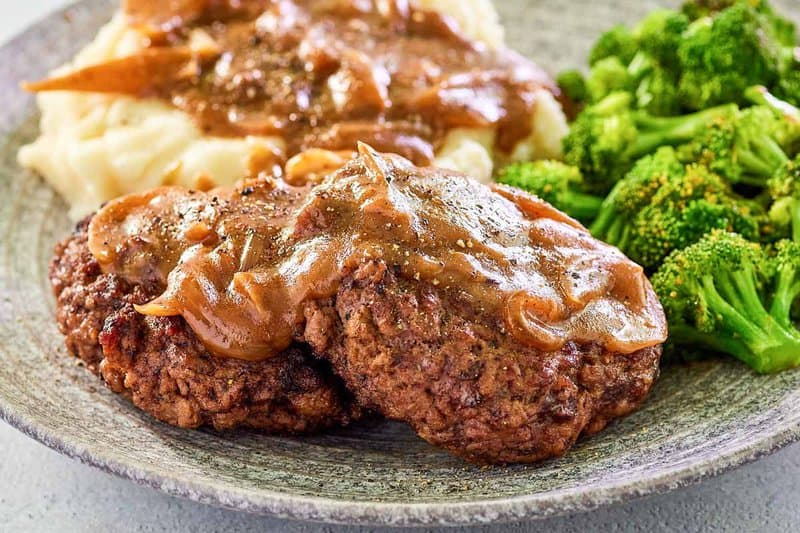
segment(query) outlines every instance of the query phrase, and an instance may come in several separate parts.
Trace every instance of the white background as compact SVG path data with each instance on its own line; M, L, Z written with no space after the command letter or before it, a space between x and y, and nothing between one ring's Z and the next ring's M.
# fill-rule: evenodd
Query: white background
M67 0L0 0L0 43L2 43L19 31L46 14L62 6L68 5L71 2Z

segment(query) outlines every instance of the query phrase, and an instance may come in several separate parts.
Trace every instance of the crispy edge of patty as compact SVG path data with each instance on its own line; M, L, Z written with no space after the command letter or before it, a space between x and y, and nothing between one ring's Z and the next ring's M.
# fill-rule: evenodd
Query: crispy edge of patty
M631 413L641 405L658 376L661 345L626 354L608 352L597 345L580 346L570 342L557 352L543 352L520 344L503 331L502 317L478 313L465 299L423 283L400 279L382 262L373 262L362 265L344 284L335 298L308 308L305 338L318 353L324 354L364 408L374 410L392 419L408 422L422 438L472 462L487 464L538 461L564 454L582 434L592 434L604 428L611 420Z
M221 431L241 426L282 434L298 434L346 424L359 416L359 409L327 364L313 357L307 347L296 345L274 358L258 362L249 362L210 355L181 317L145 317L135 311L133 304L143 303L159 293L158 287L131 284L117 276L104 274L88 249L87 238L88 219L80 223L73 234L57 246L50 267L50 277L57 304L57 320L70 353L80 358L90 370L101 377L112 391L125 395L139 408L160 420L180 427L195 428L208 425Z
M639 408L657 377L660 345L630 354L612 354L595 345L579 346L571 342L558 352L546 353L521 345L505 334L496 317L481 316L466 302L425 284L400 279L380 261L363 264L343 285L336 298L308 306L304 340L329 361L363 406L409 424L427 441L475 463L533 462L564 454L581 435L598 432L612 420ZM185 427L208 425L221 429L243 426L284 433L301 433L348 422L359 412L334 378L298 345L283 355L281 365L270 359L260 378L249 363L210 356L181 318L142 317L131 306L148 300L158 290L128 283L116 276L103 275L87 248L84 222L73 236L60 244L50 270L58 305L58 320L70 351L79 357L115 391L127 395L139 407L166 422Z

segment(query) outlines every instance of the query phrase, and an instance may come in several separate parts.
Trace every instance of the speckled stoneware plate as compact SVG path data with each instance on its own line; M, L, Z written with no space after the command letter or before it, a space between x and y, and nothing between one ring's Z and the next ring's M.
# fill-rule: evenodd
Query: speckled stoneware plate
M237 509L318 521L404 525L482 523L528 519L592 508L632 497L672 489L753 459L799 437L800 425L800 371L759 378L740 365L729 361L667 369L643 409L590 439L583 440L566 457L539 465L479 469L424 444L402 424L374 423L311 438L278 438L249 433L223 434L180 430L156 422L113 394L67 356L53 318L53 302L45 276L53 244L72 229L63 202L38 177L20 169L14 161L18 147L35 136L37 119L32 100L17 89L20 79L35 79L73 55L109 16L116 1L88 0L41 22L0 50L0 341L0 415L16 427L57 450L108 471L173 494ZM635 0L622 1L498 0L512 44L551 69L581 64L591 42L602 29L617 21L638 19L658 2ZM800 21L796 0L783 0L782 5Z

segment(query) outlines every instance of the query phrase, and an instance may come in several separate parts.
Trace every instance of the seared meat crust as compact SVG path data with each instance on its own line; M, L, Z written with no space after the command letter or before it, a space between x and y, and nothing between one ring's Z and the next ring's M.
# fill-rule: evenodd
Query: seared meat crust
M546 353L521 344L505 331L502 318L475 309L456 292L401 278L379 260L363 264L345 280L336 297L308 305L305 328L300 338L331 364L351 392L347 392L323 362L316 360L300 342L278 357L256 363L211 356L180 317L144 317L132 307L160 293L164 288L131 284L116 276L103 274L86 246L86 222L60 245L51 266L51 279L57 299L57 317L69 350L84 361L114 391L128 396L137 407L170 424L193 428L205 425L224 430L242 426L282 433L304 433L351 421L361 410L349 399L352 392L360 406L410 424L425 440L476 463L532 462L564 454L580 436L600 431L612 420L639 408L658 375L660 345L630 354L611 353L598 346L569 343L557 352Z
M131 284L114 275L104 275L87 248L86 222L79 225L74 235L60 244L51 263L50 276L57 303L57 319L69 351L78 357L114 391L128 396L136 406L162 421L182 427L210 426L221 430L242 426L280 433L297 434L348 423L359 411L349 400L349 395L322 362L313 358L306 347L294 346L279 356L260 362L250 362L211 356L180 317L146 317L136 312L132 305L144 303L159 293L159 288Z
M388 417L408 422L424 439L469 460L480 463L533 462L565 453L580 435L598 432L611 420L634 411L642 403L659 373L660 345L630 354L609 353L596 345L580 346L570 342L557 352L545 353L520 344L504 331L501 317L481 314L456 293L400 278L381 262L365 263L343 285L335 299L308 308L305 338L317 352L325 355L361 404Z

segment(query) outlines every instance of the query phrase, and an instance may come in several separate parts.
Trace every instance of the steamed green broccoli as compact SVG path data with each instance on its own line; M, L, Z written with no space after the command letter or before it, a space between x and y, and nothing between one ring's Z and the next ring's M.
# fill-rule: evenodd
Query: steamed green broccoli
M631 95L627 93L613 93L600 102L588 107L577 117L564 141L565 162L579 168L587 183L590 192L604 194L625 171L631 157L626 152L635 140L638 133L630 112Z
M773 248L772 265L774 278L773 287L773 296L770 311L783 326L791 326L797 318L798 304L800 300L800 247L799 241L786 239L777 243Z
M681 11L692 21L702 18L712 17L738 3L743 3L748 5L765 17L778 41L786 46L794 46L797 39L797 32L795 24L791 21L779 15L766 0L688 0L683 5Z
M681 12L688 17L690 21L694 21L698 19L712 16L721 11L730 7L739 0L688 0L681 6Z
M585 78L581 72L576 70L567 70L561 72L558 76L556 81L562 91L573 103L578 104L585 102L588 98L588 91Z
M590 61L592 66L587 82L589 103L597 103L613 92L626 91L633 93L635 108L642 109L658 116L678 114L680 110L677 90L678 76L676 71L678 43L689 22L685 15L671 10L658 10L649 15L631 32L620 26L616 27L602 37L595 46Z
M785 57L783 35L779 34L772 18L753 7L747 2L738 2L710 18L701 18L692 23L681 39L678 52L681 75L679 83L679 90L684 107L697 110L728 102L743 103L745 88L759 84L771 86L778 81L781 63Z
M631 79L626 65L623 65L619 58L614 56L603 59L594 64L586 81L586 85L588 101L594 103L602 100L609 95L615 92L626 91L631 87Z
M625 249L632 236L632 221L644 207L650 204L652 198L661 187L670 180L678 179L684 174L684 167L672 147L664 147L657 150L654 154L646 156L637 161L632 169L615 186L603 202L596 218L590 229L594 236L619 247Z
M664 145L676 145L687 142L713 122L736 111L735 106L723 106L684 116L672 117L656 117L640 110L631 110L632 97L631 93L619 92L610 95L598 103L588 107L578 116L564 142L565 162L580 169L590 192L597 194L605 194L623 177L637 159Z
M774 95L763 86L749 87L745 92L745 96L751 103L771 109L778 119L770 125L774 127L773 134L776 140L786 151L789 156L793 155L800 150L800 109Z
M538 161L512 164L500 171L497 180L502 183L516 187L532 193L573 217L583 222L590 222L597 214L603 199L584 192L584 184L579 169L556 161Z
M800 243L800 153L794 159L787 162L768 182L768 189L773 202L769 214L770 219L778 232L783 235L790 235L794 241Z
M681 107L678 90L678 78L676 73L657 65L652 68L639 82L635 89L636 107L656 116L673 116L680 112Z
M603 204L591 230L594 236L619 248L633 260L649 270L655 269L674 250L683 248L697 241L712 230L719 229L738 232L751 239L758 239L763 213L759 205L735 194L726 181L701 165L683 165L672 148L663 148L655 154L639 161L634 168L612 191Z
M677 65L678 61L677 51L681 41L683 33L687 30L689 23L688 17L683 13L667 9L661 9L649 13L637 26L633 32L641 50L656 60L663 66L671 68Z
M680 345L700 345L738 358L759 373L774 373L800 365L800 334L790 319L791 307L800 292L800 256L795 243L780 244L778 253L773 259L760 244L750 242L735 233L715 231L702 238L699 242L671 254L652 278L653 286L664 307L670 330L670 342Z
M795 106L800 106L800 59L793 59L774 89L775 96L782 99Z
M771 26L773 34L780 44L786 47L792 48L798 43L797 28L794 22L778 14L769 3L767 0L746 0L755 4L755 9L764 16Z
M615 92L631 92L634 98L633 107L646 111L656 116L676 115L680 109L677 86L678 78L676 73L663 67L658 61L646 53L639 51L626 67L617 56L613 56L600 60L594 65L585 81L586 99L589 103L596 103Z
M800 101L800 52L797 48L797 32L794 24L776 13L766 0L697 0L684 3L682 11L662 9L651 12L631 30L619 25L602 35L591 51L587 101L594 104L612 92L623 90L632 92L636 98L634 106L659 116L676 115L686 111L695 111L726 103L744 104L743 92L747 87L758 84L773 88L778 95L793 103Z
M724 230L738 233L748 239L755 240L759 238L763 213L759 205L736 195L724 180L701 165L689 165L682 177L667 181L652 197L650 203L639 212L632 222L631 237L624 250L633 260L650 270L657 268L672 251L684 248L696 242L713 230Z
M696 161L704 164L733 183L743 183L763 187L768 179L786 162L788 158L782 144L792 140L800 134L800 127L791 123L768 107L764 106L756 106L738 112L728 117L721 117L715 121L697 137L678 149L682 159L688 162Z
M627 84L620 84L620 88L630 90L635 98L634 107L645 111L656 116L667 116L679 114L680 110L680 102L677 88L678 82L678 74L674 69L668 68L645 51L641 51L636 54L627 68Z
M617 57L624 65L628 65L638 50L638 44L635 38L628 28L623 25L617 25L602 35L595 43L590 53L589 60L589 64L592 66L601 60L610 57Z

